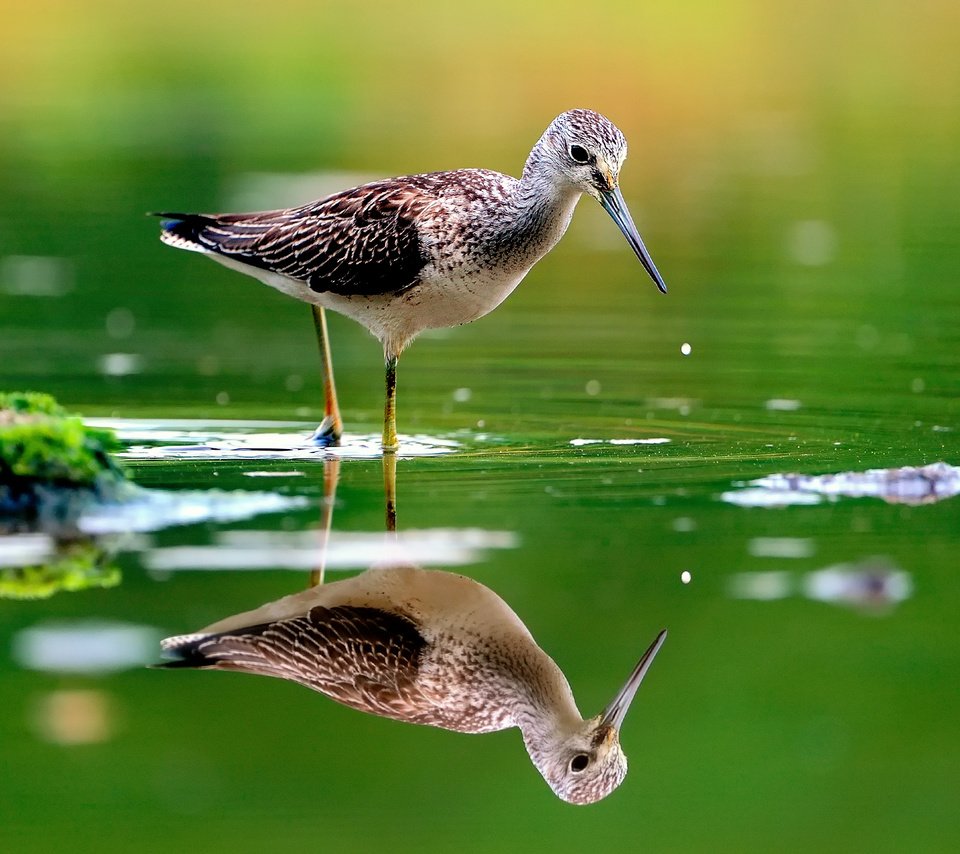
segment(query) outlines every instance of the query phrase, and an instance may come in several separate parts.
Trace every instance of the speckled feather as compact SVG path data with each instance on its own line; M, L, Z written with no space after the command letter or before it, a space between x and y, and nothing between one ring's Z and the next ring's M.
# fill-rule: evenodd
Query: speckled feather
M554 120L528 156L521 179L479 168L400 177L366 184L297 208L246 214L159 214L167 219L160 237L169 245L206 254L296 298L340 312L360 322L384 343L385 356L396 356L424 329L450 327L475 320L497 307L564 234L581 193L612 190L627 150L623 135L609 120L589 110L571 110ZM569 159L571 140L591 148L592 165L575 164Z
M471 733L492 731L516 725L515 706L529 701L517 688L531 682L536 701L553 702L555 693L566 701L571 695L558 669L533 642L509 607L490 591L461 576L406 568L378 571L343 582L335 582L294 597L280 619L168 638L161 646L173 659L164 667L231 670L286 679L304 685L356 710L403 721ZM391 596L390 607L371 607L371 603L383 604L383 598L371 593L372 585L384 582L406 587L417 604L410 604ZM437 590L466 604L462 611L453 603L439 620L429 602ZM533 678L545 675L551 679L549 698ZM464 679L469 677L470 689L465 691ZM470 645L463 642L464 635L472 638ZM494 631L499 623L503 638ZM344 598L359 604L343 604ZM312 604L321 599L329 604Z
M624 778L627 765L608 711L620 702L624 689L603 716L583 720L562 671L538 645L512 609L490 589L462 575L407 566L370 570L355 577L315 587L220 621L199 632L165 639L161 644L170 660L163 667L231 670L288 679L318 691L347 706L384 717L468 733L482 733L518 726L531 760L559 797L574 803L590 803L609 794ZM662 634L633 671L627 705L639 680L633 677L651 660L663 639ZM570 770L574 757L589 759L586 767Z
M298 682L352 708L378 715L410 722L441 725L441 718L431 713L435 701L418 688L418 671L426 642L412 621L400 615L376 609L341 606L330 608L315 606L303 616L247 628L240 632L218 634L166 644L166 648L182 658L172 666L207 667L272 676Z
M349 296L398 295L418 282L424 267L431 262L441 263L451 256L445 232L453 221L471 238L461 242L476 243L485 230L483 212L491 200L502 200L516 179L487 170L472 169L407 176L372 182L296 208L244 214L204 214L162 213L169 223L162 235L163 241L180 248L196 247L254 267L306 283L313 292Z
M163 234L200 245L208 250L249 265L304 282L316 293L331 292L344 295L365 295L401 292L415 283L428 258L419 238L417 222L427 207L437 201L449 179L442 173L379 181L348 190L298 208L247 214L198 215L184 214L163 214L175 221Z

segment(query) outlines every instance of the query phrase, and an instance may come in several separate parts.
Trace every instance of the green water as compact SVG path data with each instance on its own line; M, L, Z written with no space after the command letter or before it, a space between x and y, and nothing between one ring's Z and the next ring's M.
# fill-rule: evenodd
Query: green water
M957 21L952 5L932 3L916 18L890 4L840 42L832 12L813 7L788 28L757 2L723 20L611 7L604 51L585 44L571 4L530 51L512 36L492 66L483 45L508 20L516 33L541 33L536 13L496 6L466 25L438 4L369 23L342 9L328 17L284 2L272 21L177 8L150 26L105 2L81 19L64 3L55 21L28 9L13 15L0 69L12 83L0 100L0 388L46 390L83 415L181 430L243 432L220 421L282 423L256 429L307 434L322 412L316 348L308 308L202 258L162 247L144 210L229 208L258 173L355 172L368 176L477 164L517 173L527 150L554 114L579 103L608 112L631 140L622 189L670 292L660 296L600 208L583 200L566 237L498 311L470 326L420 338L399 362L399 432L457 443L452 453L398 460L399 529L510 533L514 546L483 549L461 570L499 592L566 673L584 714L599 711L661 626L670 632L622 732L631 770L622 788L597 806L576 809L557 801L529 763L516 730L474 738L366 717L292 684L231 674L154 672L135 665L104 675L28 668L14 650L25 629L90 618L136 623L157 636L185 632L303 587L278 541L317 529L324 460L134 455L127 463L138 484L165 489L267 490L308 499L307 506L234 522L181 525L109 542L123 579L117 587L0 604L0 848L12 851L247 851L291 848L494 851L632 847L653 851L955 851L960 843L960 702L956 688L960 497L913 505L866 497L760 507L731 503L746 481L780 473L832 474L960 461L960 290L957 286L957 58L945 34ZM330 317L341 402L350 437L377 433L383 407L379 345L352 322ZM383 482L379 458L343 460L333 523L334 537L383 530ZM805 594L815 572L840 564L880 571L904 596L855 604ZM236 530L267 568L199 572ZM194 569L157 570L158 555L197 546ZM765 580L775 585L773 598L743 598L743 585ZM558 69L552 51L583 50L583 62ZM66 719L88 735L75 745L58 727ZM272 184L273 205L294 203L291 190ZM424 62L403 63L416 43Z

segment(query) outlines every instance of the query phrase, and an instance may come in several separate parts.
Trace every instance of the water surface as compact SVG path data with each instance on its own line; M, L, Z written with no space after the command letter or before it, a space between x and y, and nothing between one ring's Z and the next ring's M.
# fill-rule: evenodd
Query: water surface
M70 408L117 425L130 448L126 463L139 485L164 490L240 490L281 496L270 513L112 533L98 543L111 585L0 605L3 686L0 839L9 850L242 851L323 845L348 850L509 850L641 844L652 850L956 850L960 749L956 681L960 497L909 503L887 493L775 492L784 479L960 463L960 293L955 282L956 189L955 54L942 46L948 7L919 22L888 9L840 50L827 51L834 13L808 12L799 39L750 3L751 14L705 27L690 44L686 22L622 10L624 29L606 27L650 101L609 90L605 60L559 19L552 42L588 51L600 70L554 68L563 79L519 86L514 107L500 109L499 71L478 89L473 43L441 67L474 96L485 120L465 119L452 98L408 102L423 72L398 64L390 21L370 26L372 80L342 73L335 57L287 32L283 50L240 26L232 41L209 21L202 50L169 21L154 36L113 13L95 18L141 52L106 47L90 33L75 40L71 74L60 63L7 96L0 159L6 187L0 207L0 387L48 390ZM368 718L291 684L227 674L146 671L158 637L184 632L302 588L322 513L325 456L301 445L323 412L308 308L196 256L163 248L143 210L228 208L266 172L278 206L309 171L385 174L478 163L518 172L528 146L571 98L610 112L632 140L622 188L671 292L659 296L602 211L585 199L566 238L496 313L464 328L422 336L399 362L400 436L418 438L398 463L400 530L473 545L434 564L470 574L506 598L568 677L583 713L598 711L661 626L671 632L622 732L631 772L620 790L600 805L578 810L556 801L528 762L516 731L474 738ZM367 539L383 530L383 477L374 442L382 412L382 365L377 343L348 320L330 318L347 439L333 521L334 574L362 568ZM100 639L80 657L89 666L39 665L23 640L57 627ZM220 67L252 68L235 50L253 45L277 79L222 78ZM101 640L129 655L104 664ZM168 58L177 45L186 71L170 72ZM16 27L41 32L26 11Z

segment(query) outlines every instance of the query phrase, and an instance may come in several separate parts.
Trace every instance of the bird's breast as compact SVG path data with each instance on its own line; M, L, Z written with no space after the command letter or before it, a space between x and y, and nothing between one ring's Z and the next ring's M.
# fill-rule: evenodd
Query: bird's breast
M424 330L455 327L471 322L489 313L504 301L520 282L527 271L509 271L471 262L459 264L451 263L428 264L417 283L400 293L346 298L333 294L319 294L315 300L328 308L350 317L363 325L382 342L388 355L399 355L408 343Z
M516 705L525 701L526 690L522 679L511 663L511 652L496 639L474 636L469 631L438 634L431 642L419 668L417 686L423 697L429 700L431 720L425 722L451 730L470 733L492 732L516 726Z

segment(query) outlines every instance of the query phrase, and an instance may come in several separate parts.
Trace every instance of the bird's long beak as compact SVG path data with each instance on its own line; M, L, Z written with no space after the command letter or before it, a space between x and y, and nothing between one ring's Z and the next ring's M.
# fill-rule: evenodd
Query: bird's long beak
M664 628L658 635L639 661L625 684L601 715L601 726L606 725L618 732L626 715L630 705L647 671L667 636L667 632Z
M638 257L644 267L662 293L667 293L667 288L641 238L624 200L619 187L599 191L599 199L601 204L617 225Z

